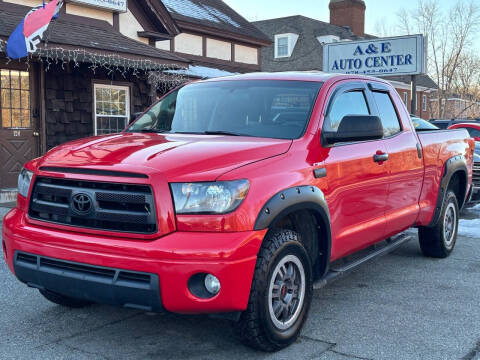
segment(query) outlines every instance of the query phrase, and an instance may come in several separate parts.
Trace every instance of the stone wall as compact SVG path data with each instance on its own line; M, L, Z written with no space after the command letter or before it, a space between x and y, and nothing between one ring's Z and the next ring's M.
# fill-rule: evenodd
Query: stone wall
M113 81L113 85L121 83L131 83L131 108L129 113L133 114L145 110L152 102L150 87L147 83L144 76L133 76L130 72L125 78L119 73L113 75L107 75L107 71L96 69L95 74L86 64L79 67L68 64L62 69L61 65L55 65L51 66L45 77L46 107L46 123L47 149L72 140L93 135L94 131L93 96L93 82L98 81Z

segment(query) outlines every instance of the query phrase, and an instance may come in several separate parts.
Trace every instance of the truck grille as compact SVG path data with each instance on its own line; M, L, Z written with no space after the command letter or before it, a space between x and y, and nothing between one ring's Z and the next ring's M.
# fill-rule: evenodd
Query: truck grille
M473 186L478 187L480 187L480 163L474 163L473 170Z
M112 231L147 234L151 234L157 232L156 214L152 189L146 185L138 185L98 182L39 177L35 181L30 202L29 215L32 219L66 225L87 228Z

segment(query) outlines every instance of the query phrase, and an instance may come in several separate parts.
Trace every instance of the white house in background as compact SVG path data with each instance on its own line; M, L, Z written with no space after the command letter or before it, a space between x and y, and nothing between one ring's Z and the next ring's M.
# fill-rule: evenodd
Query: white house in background
M299 71L318 70L322 72L323 46L328 43L368 39L376 38L364 33L366 4L363 0L331 0L329 5L330 11L330 23L302 16L293 16L254 22L257 27L268 36L273 44L262 49L262 71L274 72L279 71ZM430 97L432 92L438 88L434 81L426 75L419 75L417 79L417 109L411 109L410 98L411 89L409 76L388 76L382 77L391 82L397 90L410 112L426 119L431 117Z

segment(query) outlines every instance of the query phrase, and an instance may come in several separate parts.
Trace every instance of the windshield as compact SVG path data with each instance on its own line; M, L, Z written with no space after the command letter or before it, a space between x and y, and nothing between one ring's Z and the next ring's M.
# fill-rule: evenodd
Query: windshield
M420 118L414 117L412 117L412 121L414 126L417 131L424 131L435 130L439 130L440 128L434 125L427 121Z
M130 132L154 132L208 134L222 134L236 136L246 136L285 139L295 139L301 137L307 126L316 99L322 83L316 82L248 80L250 81L216 81L190 84L168 95L153 106L125 131Z

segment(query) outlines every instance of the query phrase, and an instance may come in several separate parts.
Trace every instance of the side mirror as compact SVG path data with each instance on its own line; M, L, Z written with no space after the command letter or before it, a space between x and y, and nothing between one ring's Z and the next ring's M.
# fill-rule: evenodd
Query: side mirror
M130 117L129 124L133 123L139 116L143 114L143 112L136 112L138 113L131 114Z
M378 116L364 115L347 115L342 119L336 132L328 132L322 135L328 144L332 144L342 142L350 142L374 140L382 139L384 135L383 128L380 118Z

